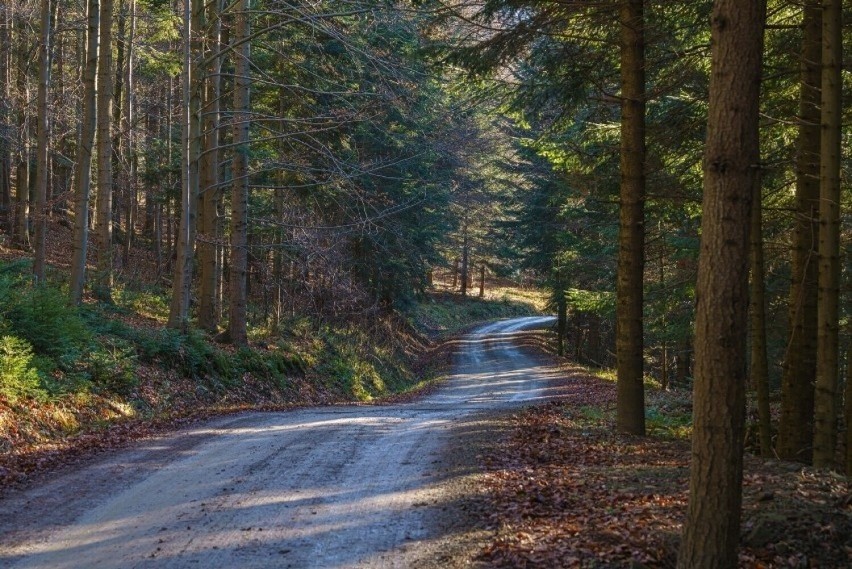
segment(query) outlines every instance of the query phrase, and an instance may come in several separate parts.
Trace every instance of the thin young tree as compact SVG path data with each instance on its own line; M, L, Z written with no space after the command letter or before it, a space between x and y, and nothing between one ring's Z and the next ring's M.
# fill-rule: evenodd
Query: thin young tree
M694 419L689 505L677 565L682 569L736 567L740 532L746 372L749 242L752 197L759 179L759 96L766 6L764 0L715 0L711 18L711 68L707 134L704 156L703 213L696 300Z

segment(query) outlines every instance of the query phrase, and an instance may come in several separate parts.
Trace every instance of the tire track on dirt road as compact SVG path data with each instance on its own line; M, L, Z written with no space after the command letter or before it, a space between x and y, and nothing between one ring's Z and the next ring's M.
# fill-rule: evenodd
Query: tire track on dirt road
M269 413L254 412L212 420L203 425L144 442L72 472L61 473L41 486L11 493L0 500L0 567L22 568L241 567L406 567L419 550L448 530L440 526L440 512L449 508L444 490L451 477L460 475L444 463L446 448L463 428L473 428L482 417L548 398L554 371L513 343L513 333L551 323L551 317L513 319L484 325L461 339L453 375L436 392L413 403L382 406L342 406Z

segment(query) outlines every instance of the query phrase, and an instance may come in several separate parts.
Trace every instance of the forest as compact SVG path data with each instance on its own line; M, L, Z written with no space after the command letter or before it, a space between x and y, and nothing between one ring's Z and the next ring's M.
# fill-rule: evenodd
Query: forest
M343 373L356 400L384 396L417 381L405 360L420 341L415 330L439 288L457 298L484 298L503 282L538 290L556 321L552 338L557 355L592 369L615 370L615 432L646 437L647 389L691 393L691 479L678 567L736 567L744 453L852 475L852 291L848 243L852 160L852 68L842 47L852 41L852 5L836 0L6 0L0 7L0 398L3 452L13 452L18 424L36 406L121 407L154 414L165 380L154 378L151 393L141 396L140 370L147 361L171 366L187 409L214 392L248 406L274 401L285 377L317 368L326 376ZM320 403L334 388L306 381L296 389ZM258 401L233 378L254 377L268 401ZM505 299L494 318L525 312ZM55 408L48 423L61 432Z

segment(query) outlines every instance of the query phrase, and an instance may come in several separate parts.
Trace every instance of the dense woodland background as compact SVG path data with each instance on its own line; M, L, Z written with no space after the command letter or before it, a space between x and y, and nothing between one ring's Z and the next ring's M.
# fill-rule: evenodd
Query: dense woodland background
M848 219L852 74L840 48L850 42L852 12L838 0L737 2L628 0L611 2L483 0L478 2L319 0L20 0L0 5L0 217L4 264L0 269L0 394L10 402L92 388L126 389L128 358L164 358L166 342L179 354L214 339L220 344L270 348L299 331L307 338L330 334L328 326L374 331L390 315L412 322L427 292L440 283L465 295L484 295L480 280L500 278L544 288L556 315L558 353L595 367L618 369L618 430L645 433L644 385L691 388L695 352L714 341L695 337L699 242L710 218L724 231L726 217L705 216L709 131L737 127L736 117L721 126L712 119L711 44L726 41L720 17L751 25L743 40L763 41L758 59L732 62L746 79L720 87L730 93L759 83L759 161L748 165L760 180L737 198L747 205L750 270L749 374L745 374L745 337L732 350L733 382L749 390L747 424L763 455L851 472L849 362L851 355ZM128 305L150 317L143 332L103 328L103 310L114 316ZM746 306L729 299L707 309L723 320L731 306L744 319ZM290 352L271 356L282 370L305 366ZM189 374L233 373L225 362ZM103 341L109 333L109 350L91 346L91 334ZM239 351L247 371L255 370L248 352ZM204 359L220 348L199 348Z

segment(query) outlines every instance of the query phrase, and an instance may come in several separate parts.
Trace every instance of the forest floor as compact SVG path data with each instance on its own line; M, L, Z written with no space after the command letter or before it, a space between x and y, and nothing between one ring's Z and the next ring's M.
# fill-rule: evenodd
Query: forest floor
M523 568L584 567L674 567L688 497L689 457L688 428L655 418L689 413L690 399L686 392L649 392L650 436L643 438L614 434L615 384L577 365L561 364L559 400L532 407L506 418L501 437L479 450L481 472L462 511L481 532L476 544L467 543L454 566ZM746 456L745 465L740 566L752 568L791 567L830 569L852 567L852 495L847 477L795 464ZM540 335L528 338L527 345L541 344Z

